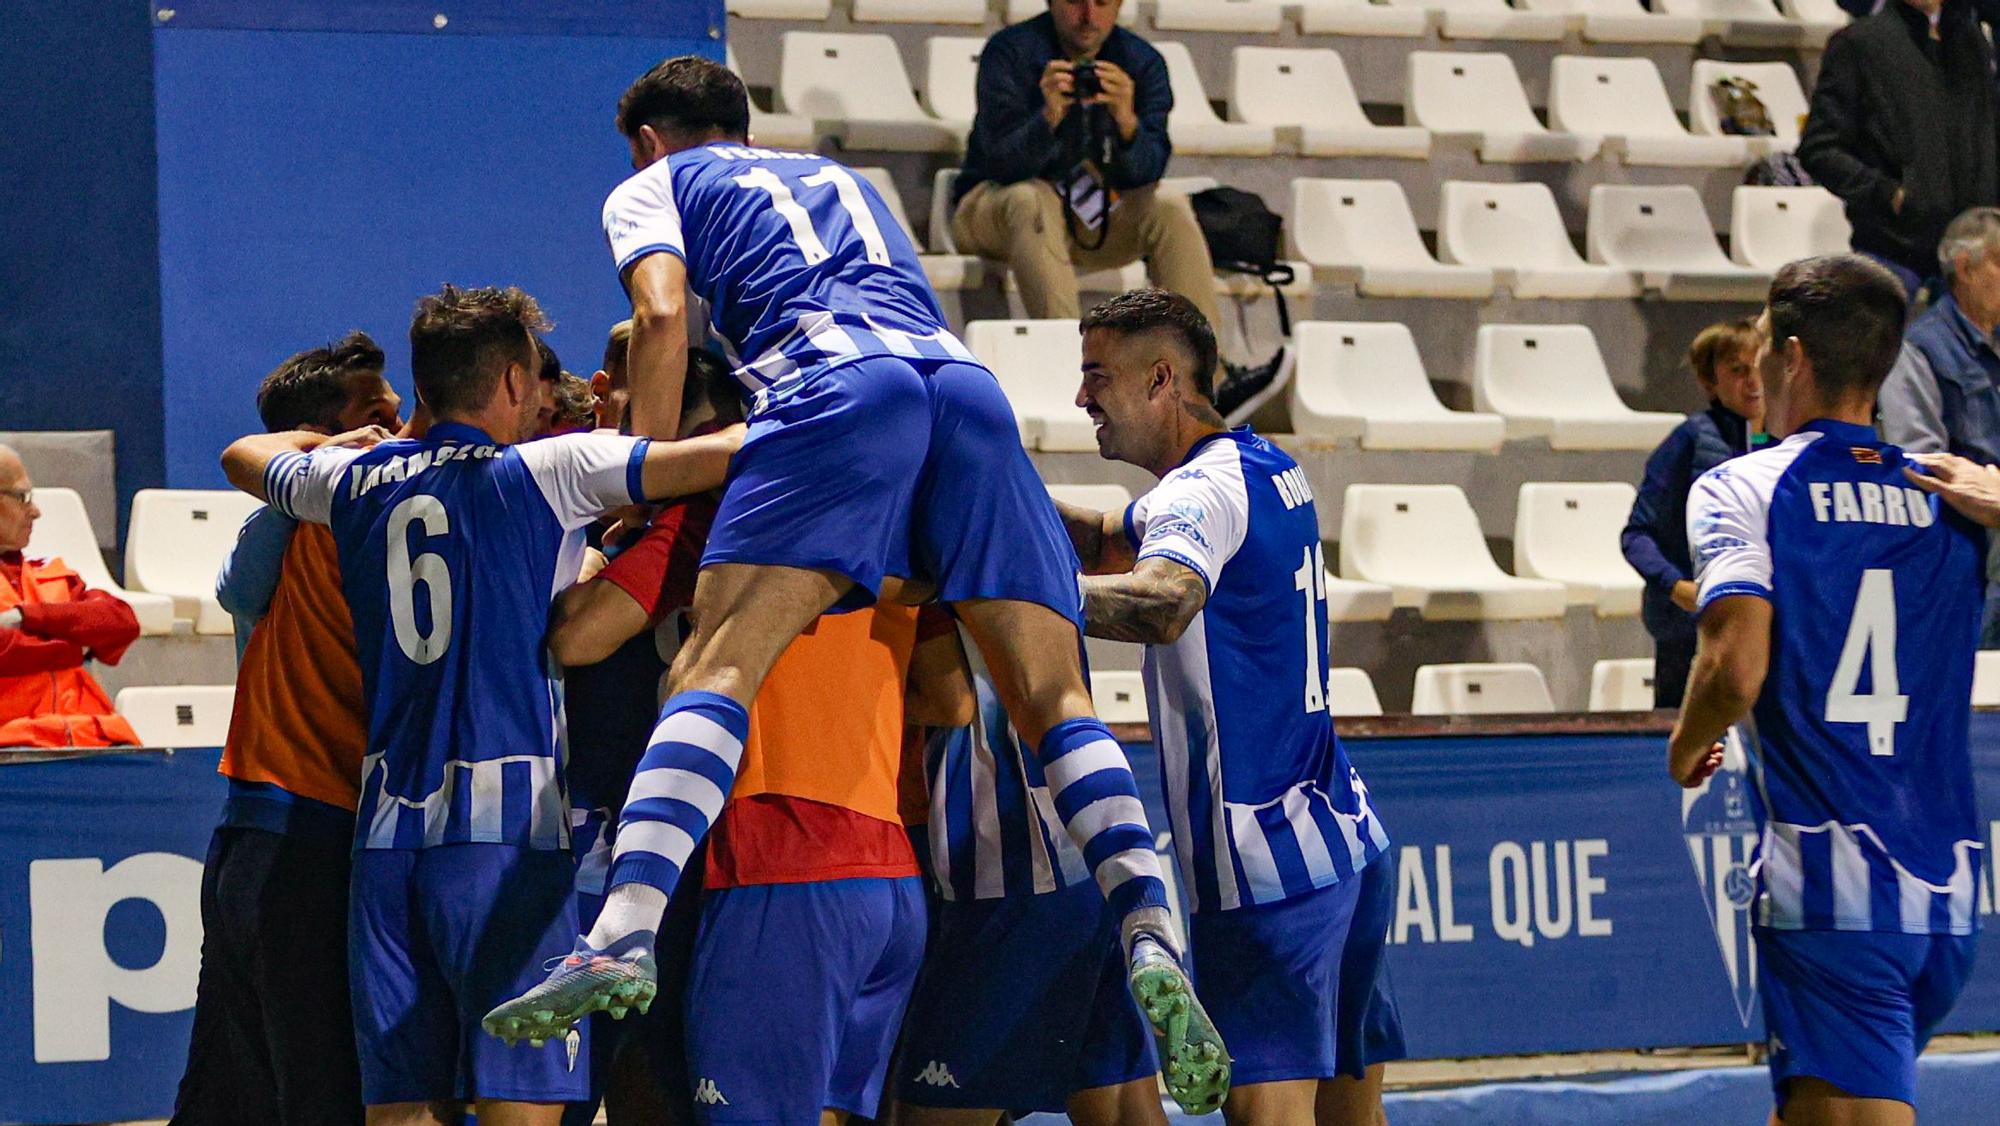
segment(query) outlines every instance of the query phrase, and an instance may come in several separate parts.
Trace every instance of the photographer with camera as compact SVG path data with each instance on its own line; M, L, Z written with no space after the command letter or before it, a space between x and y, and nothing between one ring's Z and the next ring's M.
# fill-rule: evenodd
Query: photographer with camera
M1209 251L1185 197L1156 192L1171 153L1166 122L1174 100L1161 54L1137 35L1117 26L1121 0L1049 0L1049 12L1000 31L987 42L980 58L975 118L953 215L953 235L961 251L1006 261L1015 276L1029 317L1074 319L1080 316L1077 271L1120 267L1144 259L1153 284L1188 297L1212 324L1218 321Z

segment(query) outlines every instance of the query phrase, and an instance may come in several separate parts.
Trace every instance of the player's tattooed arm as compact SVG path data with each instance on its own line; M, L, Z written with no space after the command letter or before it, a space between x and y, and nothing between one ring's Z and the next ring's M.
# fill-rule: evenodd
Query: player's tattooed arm
M1134 553L1126 536L1123 511L1100 512L1056 500L1056 506L1086 574L1093 575L1115 574L1130 571L1134 564Z
M1923 466L1928 472L1918 473L1906 468L1904 473L1917 487L1938 495L1967 519L1988 528L2000 527L2000 467L1978 464L1956 455L1932 453L1909 455L1911 460Z
M1206 603L1207 585L1195 570L1166 558L1153 557L1140 562L1126 574L1087 577L1083 582L1087 636L1144 644L1170 644L1177 640Z
M628 351L628 376L631 390L630 415L633 434L672 441L679 433L684 385L688 369L689 336L685 295L687 281L685 264L673 253L651 253L640 259L627 270L626 283L632 299L632 330Z
M1699 647L1689 678L1687 693L1669 745L1669 772L1681 786L1698 786L1722 764L1720 739L1757 703L1768 669L1773 606L1767 599L1749 594L1718 598L1704 610L1699 622Z

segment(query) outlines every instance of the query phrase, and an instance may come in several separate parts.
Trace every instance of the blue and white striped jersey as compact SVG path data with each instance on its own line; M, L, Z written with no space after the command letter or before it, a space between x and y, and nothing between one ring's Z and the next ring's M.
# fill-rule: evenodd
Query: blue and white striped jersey
M651 253L671 253L686 264L691 328L704 320L750 398L784 386L817 365L882 354L971 362L971 355L949 330L909 239L874 187L841 165L817 154L716 143L672 155L635 174L611 193L603 209L604 227L620 272Z
M1025 750L987 676L976 675L978 718L966 727L933 729L926 750L926 772L930 782L930 822L931 862L942 899L957 901L1034 895L1091 882L1091 871L1063 825L1037 756Z
M567 755L561 683L543 644L549 604L578 575L585 525L606 510L642 499L640 470L648 442L607 434L565 435L519 445L501 445L470 426L440 422L424 440L396 440L363 450L327 448L273 459L264 478L271 505L288 516L329 525L337 544L345 597L353 616L368 716L368 744L356 833L359 848L412 849L460 842L494 842L546 850L570 847L563 776Z
M1145 671L1152 728L1161 754L1171 829L1192 909L1224 910L1285 899L1354 876L1389 843L1334 732L1326 704L1328 633L1323 549L1311 489L1293 458L1243 427L1198 442L1181 465L1129 508L1124 522L1139 559L1166 558L1194 570L1209 587L1207 603L1175 643L1146 649Z
M1687 511L1703 609L1720 598L1746 595L1771 601L1774 621L1767 678L1743 735L1760 789L1762 832L1756 871L1758 922L1779 929L1969 934L1975 930L1979 837L1968 748L1971 677L1982 606L1982 533L1905 480L1903 451L1880 442L1871 428L1820 419L1775 446L1719 466L1696 481Z

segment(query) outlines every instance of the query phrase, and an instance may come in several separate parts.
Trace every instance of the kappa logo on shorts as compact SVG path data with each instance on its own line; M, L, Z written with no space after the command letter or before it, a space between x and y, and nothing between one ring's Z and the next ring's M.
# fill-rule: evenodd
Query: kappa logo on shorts
M959 1088L959 1084L944 1063L932 1059L915 1077L914 1081L936 1087Z
M723 1096L713 1079L703 1078L697 1083L693 1097L696 1102L705 1105L730 1105L729 1101Z

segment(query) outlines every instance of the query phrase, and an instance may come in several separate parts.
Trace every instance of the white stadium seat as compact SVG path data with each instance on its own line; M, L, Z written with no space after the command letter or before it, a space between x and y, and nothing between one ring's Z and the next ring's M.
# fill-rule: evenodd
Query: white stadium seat
M1412 51L1408 54L1405 94L1406 121L1430 129L1434 136L1446 134L1476 138L1479 160L1491 162L1577 162L1589 160L1599 149L1602 138L1549 131L1533 113L1511 57L1500 53Z
M1427 159L1432 145L1429 130L1414 126L1380 126L1365 116L1340 54L1330 49L1273 48L1241 46L1234 48L1232 102L1237 113L1247 121L1278 128L1281 138L1292 139L1303 156L1387 156Z
M1475 353L1474 401L1478 407L1504 416L1509 439L1546 438L1555 450L1651 450L1685 419L1679 414L1634 411L1621 400L1613 386L1594 336L1587 326L1483 325L1478 331Z
M750 119L749 135L752 143L760 146L784 149L811 150L817 145L818 132L811 119L791 114L764 111L753 97L749 99ZM727 66L741 77L743 72L735 54L733 44L725 47Z
M1811 28L1786 16L1771 0L1658 0L1662 11L1671 15L1702 19L1705 34L1729 45L1768 47L1775 46L1804 46L1817 41L1823 45L1828 30L1820 26Z
M1031 448L1059 451L1096 451L1095 429L1087 414L1075 405L1081 369L1081 338L1076 320L999 320L971 322L966 329L965 344L996 376L1015 411L1024 444Z
M878 167L856 167L851 170L877 188L898 224L920 252L917 258L933 288L944 291L953 291L980 288L984 278L984 261L975 256L922 253L922 244L917 240L899 191L888 169Z
M962 138L969 135L976 113L976 87L978 62L986 41L975 37L941 37L928 40L924 104L929 111Z
M1555 709L1543 672L1533 665L1516 663L1467 663L1420 666L1416 672L1411 714L1464 716L1547 713Z
M1776 136L1746 138L1758 155L1774 151L1791 151L1796 148L1809 104L1797 73L1788 62L1742 62L1702 59L1693 63L1688 104L1692 132L1704 135L1723 135L1719 114L1712 94L1713 84L1724 78L1738 78L1754 84L1756 95L1765 106Z
M1750 160L1750 147L1742 137L1691 135L1676 116L1658 69L1649 59L1559 55L1552 61L1548 99L1549 120L1555 128L1571 132L1605 135L1605 151L1617 151L1628 165L1691 167L1740 167Z
M1339 569L1343 577L1383 583L1393 588L1396 606L1414 608L1429 620L1503 620L1562 617L1568 598L1563 584L1506 575L1494 562L1468 498L1455 485L1354 485L1345 490L1339 551Z
M1595 713L1652 711L1655 705L1655 660L1651 658L1597 660L1593 665L1588 711Z
M1154 27L1161 31L1207 31L1241 34L1268 34L1278 32L1282 26L1283 6L1278 0L1155 0Z
M1090 675L1090 689L1097 718L1106 724L1119 723L1145 723L1148 719L1148 706L1142 674L1136 671L1093 671Z
M1498 282L1518 298L1637 298L1641 293L1640 278L1628 270L1587 263L1573 246L1548 185L1532 182L1447 181L1441 188L1438 227L1439 256L1445 261L1492 268Z
M192 490L144 489L135 494L131 507L125 561L127 587L173 597L177 616L194 619L197 634L232 634L233 622L214 597L218 573L236 543L243 522L261 503L236 490Z
M1018 23L1038 16L1048 11L1047 0L1008 0L1006 8L1006 19L1009 24ZM1123 4L1117 22L1128 27L1134 26L1138 23L1139 6L1135 1Z
M1494 280L1489 268L1438 263L1424 245L1401 185L1394 180L1331 180L1296 178L1289 228L1298 256L1338 281L1353 281L1363 295L1480 298L1491 296Z
M1851 228L1840 200L1822 187L1765 187L1745 185L1733 189L1731 225L1731 257L1736 263L1774 273L1780 266L1800 258L1846 252L1851 242Z
M1833 0L1778 0L1778 5L1784 15L1796 23L1802 31L1804 45L1810 48L1821 48L1831 36L1851 22L1851 16Z
M1300 29L1304 34L1317 35L1420 37L1426 35L1432 15L1425 9L1413 7L1394 7L1365 0L1300 0Z
M1295 432L1306 437L1341 439L1358 438L1364 450L1462 450L1498 452L1504 437L1504 421L1496 415L1455 412L1444 407L1434 392L1408 327L1394 322L1307 322L1296 325L1297 368L1292 385L1291 415Z
M1771 274L1732 263L1719 248L1703 200L1694 187L1684 184L1655 187L1598 184L1591 189L1585 239L1590 260L1640 272L1648 288L1671 300L1760 300L1768 290Z
M1424 8L1438 13L1438 25L1441 36L1446 39L1465 39L1557 42L1563 38L1567 22L1563 14L1532 11L1514 8L1505 0L1388 0L1391 6Z
M1386 621L1392 617L1395 609L1394 591L1388 585L1360 580L1340 578L1328 572L1323 576L1327 597L1329 622L1375 622Z
M811 118L825 132L842 140L849 149L929 152L953 151L960 142L949 127L926 114L919 104L895 40L887 35L786 31L782 38L779 92L787 111Z
M1366 670L1358 668L1334 668L1329 671L1327 678L1327 706L1331 717L1377 717L1384 713L1373 682Z
M1053 499L1082 508L1100 512L1123 512L1134 500L1133 494L1121 484L1051 484L1046 487Z
M1976 653L1971 703L1976 707L2000 707L2000 650L1980 650Z
M832 0L727 0L726 9L728 15L743 18L806 21L823 21L831 15Z
M1179 42L1159 42L1154 44L1166 62L1174 102L1167 126L1175 152L1193 155L1269 155L1275 150L1275 130L1267 125L1222 120L1213 110L1187 47Z
M221 747L226 739L233 709L234 687L230 685L203 686L184 685L161 687L128 687L118 692L113 708L128 720L145 747L198 748Z
M1531 11L1567 13L1570 29L1578 33L1585 42L1600 43L1693 45L1699 42L1704 32L1703 22L1697 18L1672 16L1648 10L1639 0L1524 0L1523 6Z
M987 17L987 0L850 0L850 15L856 23L874 22L982 25Z
M934 175L931 203L930 249L936 252L957 253L958 249L952 233L953 195L960 169L953 167L939 169Z
M33 499L42 516L34 522L24 554L28 558L44 559L57 558L78 574L88 588L106 591L131 606L143 635L163 635L173 633L176 604L171 596L128 591L114 580L105 564L81 496L73 489L58 487L36 487Z
M1515 572L1522 576L1548 579L1566 584L1572 605L1593 605L1600 617L1637 615L1645 581L1623 558L1619 537L1630 516L1637 489L1625 482L1566 483L1526 482L1519 489L1514 538Z

